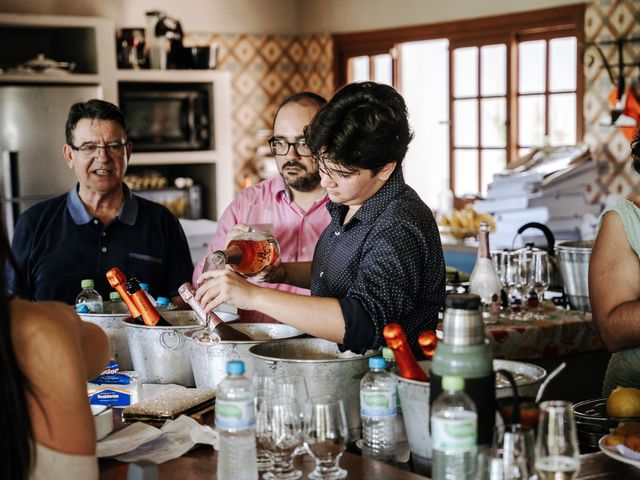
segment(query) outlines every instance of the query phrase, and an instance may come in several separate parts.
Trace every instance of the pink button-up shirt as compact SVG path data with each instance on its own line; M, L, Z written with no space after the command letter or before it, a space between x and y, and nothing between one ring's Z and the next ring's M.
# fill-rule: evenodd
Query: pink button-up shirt
M274 235L280 246L281 262L303 262L312 260L315 246L321 233L330 222L330 216L326 208L327 195L314 202L310 209L305 212L292 200L288 189L281 176L277 175L271 179L263 181L240 192L219 218L216 232L207 249L207 255L213 251L224 249L227 235L233 226L239 223L272 223L274 228ZM272 318L257 312L240 310L241 321L254 323L261 322L275 322ZM309 295L309 290L282 284L263 283L262 286L295 293ZM193 280L194 286L202 272L205 258L201 258L194 269ZM251 209L251 221L247 218ZM256 217L256 211L262 213Z

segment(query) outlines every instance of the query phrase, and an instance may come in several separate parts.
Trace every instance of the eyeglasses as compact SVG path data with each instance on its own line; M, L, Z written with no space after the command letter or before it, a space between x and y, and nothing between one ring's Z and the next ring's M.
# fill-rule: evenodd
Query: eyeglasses
M280 156L288 154L291 146L293 146L296 154L302 157L307 157L311 156L311 151L309 147L304 139L297 140L296 142L287 142L286 140L277 138L272 136L268 141L270 148L272 154Z
M121 157L124 153L127 144L126 140L121 142L115 142L103 145L101 145L90 143L83 144L79 146L69 145L72 150L80 152L81 155L87 157L92 157L98 154L99 149L104 149L106 155L117 157Z

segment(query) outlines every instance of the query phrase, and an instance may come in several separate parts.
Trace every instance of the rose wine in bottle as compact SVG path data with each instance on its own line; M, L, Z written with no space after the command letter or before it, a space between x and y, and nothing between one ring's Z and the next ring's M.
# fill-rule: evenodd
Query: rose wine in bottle
M488 309L494 299L494 295L500 299L502 286L497 273L490 256L489 237L489 228L487 222L481 222L479 227L478 238L478 250L477 259L469 279L469 289L470 293L478 295L481 299L482 304L484 309Z
M178 291L182 299L189 305L199 318L201 324L208 326L211 331L216 333L222 341L251 341L252 338L228 325L213 312L206 313L195 298L195 289L190 282L185 282L180 287Z
M247 277L252 277L278 264L280 251L278 243L272 235L264 232L248 232L240 235L230 241L225 249L212 252L206 259L204 267L205 271L218 269L222 269L225 265L229 265L234 271Z
M437 345L438 339L435 331L432 330L428 330L421 333L418 338L418 343L426 359L431 359L435 352Z
M383 334L389 347L393 350L398 368L399 373L402 377L419 381L428 381L428 377L417 362L410 348L404 332L401 326L396 323L388 323L383 330Z
M138 309L145 325L150 326L172 326L167 320L163 318L149 299L144 290L141 289L139 281L134 276L126 282L127 291L131 297L135 305Z
M135 323L143 323L140 311L127 291L126 288L127 279L123 272L115 267L107 271L106 276L112 288L113 288L117 291L127 307Z

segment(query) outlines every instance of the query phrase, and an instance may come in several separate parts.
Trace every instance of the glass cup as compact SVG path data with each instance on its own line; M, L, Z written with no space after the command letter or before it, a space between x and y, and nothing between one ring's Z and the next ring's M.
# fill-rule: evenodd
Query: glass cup
M347 475L347 471L339 467L339 461L346 447L349 435L344 406L342 400L338 400L332 396L324 396L312 397L305 403L303 437L305 450L316 460L316 468L308 475L311 480L329 480L345 478Z
M256 421L256 426L258 445L265 449L271 459L272 464L268 471L264 473L262 478L266 480L293 480L302 477L302 472L293 468L293 453L297 447L301 445L301 412L298 404L293 398L284 396L275 396L263 399Z
M273 218L270 209L264 205L260 204L249 205L249 209L244 223L248 225L251 232L263 232L274 236L274 231Z
M275 395L280 396L285 396L293 398L298 403L298 408L301 413L301 421L302 419L302 413L306 402L309 397L305 378L301 376L284 376L276 376L273 380L273 387ZM294 456L304 455L306 452L302 445L294 451Z
M540 404L540 412L535 452L535 467L541 479L552 478L571 479L576 476L580 468L580 460L575 421L570 402L562 401L545 401Z
M478 456L476 471L476 480L512 480L529 479L530 476L526 466L521 460L514 459L505 454L503 449L490 448L481 452Z
M522 478L527 479L534 475L535 465L535 443L534 432L532 428L521 424L505 424L507 425L497 426L494 431L493 448L502 452L503 470L510 478Z
M255 393L255 411L257 422L260 422L262 410L266 404L265 401L273 396L273 374L269 371L263 371L261 372L255 372L252 379ZM261 445L259 441L257 441L256 451L257 457L258 470L262 472L267 471L272 467L272 462L268 453ZM256 436L257 438L258 427L256 427Z

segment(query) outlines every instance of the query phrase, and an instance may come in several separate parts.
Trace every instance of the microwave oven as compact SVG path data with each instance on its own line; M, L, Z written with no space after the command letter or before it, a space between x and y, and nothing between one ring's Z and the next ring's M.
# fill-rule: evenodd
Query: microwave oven
M119 97L120 107L126 116L129 133L129 139L133 142L134 150L141 152L207 150L212 147L211 129L212 119L211 84L186 83L178 84L123 82L119 84Z

